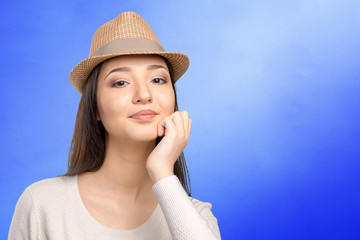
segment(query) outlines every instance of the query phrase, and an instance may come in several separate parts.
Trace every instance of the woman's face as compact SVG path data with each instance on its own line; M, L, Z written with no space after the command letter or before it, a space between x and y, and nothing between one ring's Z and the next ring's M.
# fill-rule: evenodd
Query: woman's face
M161 120L170 115L174 112L175 100L175 96L166 62L162 57L154 55L130 55L113 58L105 62L102 67L97 82L97 104L99 115L97 120L101 120L109 136L116 139L131 139L135 141L150 141L156 139L157 135L157 127ZM153 118L142 120L130 117L139 111L150 109L157 113Z

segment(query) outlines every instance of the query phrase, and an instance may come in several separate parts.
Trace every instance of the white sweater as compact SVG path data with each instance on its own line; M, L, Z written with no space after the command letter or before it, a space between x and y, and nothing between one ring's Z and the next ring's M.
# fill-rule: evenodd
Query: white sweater
M150 217L144 224L137 228L129 230L123 230L113 229L103 225L93 218L87 210L82 201L78 189L77 180L77 176L64 176L47 179L34 183L25 189L17 203L9 231L9 239L34 239L38 240L53 239L73 239L77 240L84 239L104 240L117 239L135 239L160 240L164 239L189 240L204 240L221 239L217 220L211 211L212 205L207 202L203 202L188 196L185 191L176 175L171 175L160 180L153 185L152 189L159 203Z

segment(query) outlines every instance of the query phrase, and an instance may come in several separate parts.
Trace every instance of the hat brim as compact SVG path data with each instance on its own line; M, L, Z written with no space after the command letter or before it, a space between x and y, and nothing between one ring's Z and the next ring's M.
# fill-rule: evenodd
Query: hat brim
M98 56L90 57L82 61L75 66L70 73L69 78L71 84L78 92L82 94L85 86L86 80L93 69L99 64L104 61L114 57L126 55L157 55L165 57L168 60L172 67L172 75L174 83L186 72L189 66L189 60L188 56L182 53L178 52L139 52L137 51L135 52L115 53Z

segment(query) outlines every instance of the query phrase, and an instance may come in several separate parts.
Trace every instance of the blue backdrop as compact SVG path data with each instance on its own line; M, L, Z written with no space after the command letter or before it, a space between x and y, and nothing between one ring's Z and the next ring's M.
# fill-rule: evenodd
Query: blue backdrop
M181 51L189 55L191 62L189 70L177 84L180 110L187 110L194 121L189 143L185 151L191 178L193 197L213 203L213 214L218 218L222 239L360 239L360 126L360 2L356 0L315 0L171 1L47 1L33 0L29 1L2 1L0 9L1 81L0 93L1 151L0 185L2 193L0 239L6 239L15 204L25 188L33 182L66 172L68 151L73 132L80 95L68 82L68 73L81 60L87 57L93 33L101 25L124 11L136 11L149 23L167 51Z

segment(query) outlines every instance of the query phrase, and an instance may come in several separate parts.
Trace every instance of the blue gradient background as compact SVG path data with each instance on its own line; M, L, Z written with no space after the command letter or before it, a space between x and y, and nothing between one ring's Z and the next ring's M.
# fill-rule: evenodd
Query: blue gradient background
M360 162L360 83L360 1L313 0L182 1L2 1L0 9L1 81L0 93L1 107L1 152L0 185L2 193L0 239L6 239L15 204L25 188L33 182L66 172L68 151L73 132L80 95L73 89L68 80L69 71L81 60L87 57L92 36L98 27L124 11L136 11L149 23L167 51L182 51L190 56L191 64L189 70L177 84L178 96L180 110L188 110L193 121L193 127L189 143L185 150L191 178L193 197L213 203L213 213L217 217L223 239L360 239Z

